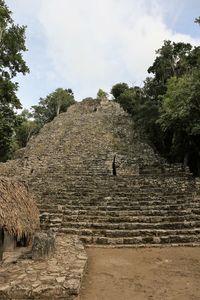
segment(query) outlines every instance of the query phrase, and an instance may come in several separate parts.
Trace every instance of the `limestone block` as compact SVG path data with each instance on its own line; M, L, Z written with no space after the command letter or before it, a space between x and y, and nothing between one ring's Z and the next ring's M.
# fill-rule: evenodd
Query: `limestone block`
M32 249L32 259L36 260L40 260L45 259L49 257L53 256L53 255L55 251L55 237L51 232L47 233L41 232L39 232L35 234Z
M42 230L47 230L49 228L50 220L50 214L47 212L45 212L41 214L40 217L40 222Z

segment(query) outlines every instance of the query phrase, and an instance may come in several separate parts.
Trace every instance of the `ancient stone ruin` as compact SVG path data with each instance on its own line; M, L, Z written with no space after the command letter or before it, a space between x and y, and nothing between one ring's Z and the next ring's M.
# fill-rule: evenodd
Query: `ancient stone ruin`
M105 100L87 100L70 107L67 113L61 114L43 127L39 134L30 141L26 148L19 151L17 159L0 164L1 175L18 179L25 182L37 197L37 204L40 211L40 224L43 232L36 234L33 245L31 257L22 257L16 265L3 263L0 267L0 299L75 299L79 292L81 281L87 261L87 256L82 243L89 245L104 245L118 247L139 247L158 246L199 245L200 239L200 182L180 165L170 165L160 158L147 143L142 140L137 132L131 119L116 102Z
M118 246L150 246L173 245L199 245L200 237L199 223L200 205L196 182L192 175L180 165L170 165L160 158L147 143L141 140L130 118L116 102L105 100L87 100L70 107L67 113L61 114L50 123L44 126L38 136L32 139L24 150L20 158L1 165L0 170L2 174L19 178L25 180L37 197L41 216L41 225L44 230L50 229L59 234L77 235L86 245L100 244Z

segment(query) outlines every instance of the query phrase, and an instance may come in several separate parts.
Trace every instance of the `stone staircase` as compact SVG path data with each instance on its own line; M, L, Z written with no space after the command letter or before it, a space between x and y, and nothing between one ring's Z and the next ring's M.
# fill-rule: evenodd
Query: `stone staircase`
M161 160L154 152L150 146L140 140L137 133L133 129L133 123L127 114L115 103L111 101L94 102L82 102L71 107L67 113L62 114L44 127L39 135L29 143L22 158L0 167L0 171L7 175L14 175L26 181L38 198L38 204L41 214L41 226L43 230L52 229L58 234L63 233L77 235L88 245L139 246L182 245L200 245L200 199L196 190L196 184L194 178L179 165L169 165ZM113 176L112 167L114 155L116 159L117 176Z
M147 177L143 175L135 176L96 176L95 178L91 176L81 176L82 181L72 187L69 177L62 175L63 185L56 189L48 187L43 194L40 209L42 215L48 212L50 217L49 222L49 227L60 233L72 234L79 235L81 240L88 244L119 245L159 245L170 244L174 245L185 244L189 244L194 245L199 243L200 239L200 208L199 201L194 198L194 182L190 175L180 177L162 176L157 177L152 175ZM54 177L54 183L56 187L57 184Z

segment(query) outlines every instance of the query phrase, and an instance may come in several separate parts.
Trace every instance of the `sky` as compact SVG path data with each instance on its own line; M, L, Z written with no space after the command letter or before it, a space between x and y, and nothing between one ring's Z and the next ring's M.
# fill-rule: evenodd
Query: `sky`
M200 28L193 20L200 15L200 0L96 0L4 0L12 12L15 24L26 25L26 44L28 51L23 54L31 73L25 76L21 75L14 79L19 83L18 97L25 108L29 108L38 103L40 97L45 97L57 88L72 88L77 102L86 97L95 97L100 88L109 93L114 83L125 82L129 84L142 86L144 80L147 75L147 69L153 62L155 58L155 51L160 48L165 40L188 42L194 45L200 45Z

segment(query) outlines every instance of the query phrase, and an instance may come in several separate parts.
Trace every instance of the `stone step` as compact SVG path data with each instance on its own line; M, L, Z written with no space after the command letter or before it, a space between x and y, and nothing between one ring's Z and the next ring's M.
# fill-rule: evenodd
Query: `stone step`
M186 189L190 189L194 186L189 182L182 181L168 182L167 180L162 182L158 183L158 179L156 180L150 181L145 183L143 179L143 181L124 181L120 182L112 180L107 176L104 175L104 179L98 180L96 178L93 173L93 180L88 180L88 176L84 177L83 175L81 180L78 178L71 180L73 179L67 178L63 178L63 176L59 179L55 174L55 177L50 180L46 181L41 179L41 180L37 177L31 179L31 183L34 185L35 184L39 184L40 187L45 187L46 185L50 187L52 185L57 187L58 189L63 190L63 188L61 187L68 187L73 186L87 189L88 188L94 188L94 187L98 188L104 186L105 188L106 189L111 188L115 189L122 188L126 189L124 188L132 189L132 188L144 190L150 189L161 190L163 186L163 188L165 188L170 191L170 188L174 188L178 191L179 190ZM43 176L45 176L49 174L48 172L47 174L43 174ZM62 186L59 186L59 185L62 181ZM179 186L176 185L179 184Z
M82 204L78 205L74 205L66 204L64 209L73 211L78 210L82 210L86 209L89 211L109 211L115 211L122 210L127 211L131 210L132 211L136 211L141 210L139 211L154 210L166 210L164 211L179 210L192 209L198 209L199 207L199 203L186 203L188 204L167 205L169 204L155 205L148 205L144 206L140 205L133 205L135 204L129 205L125 205L121 204L120 206L102 205L84 205Z
M36 179L35 183L32 180L31 185L33 186L45 189L49 188L48 189L52 191L56 188L58 192L63 192L69 190L67 189L72 189L72 191L78 189L85 191L90 190L100 190L104 187L105 190L124 190L128 191L131 190L145 192L152 191L159 192L166 191L170 193L170 191L180 192L180 193L185 191L186 190L191 191L192 189L191 185L186 185L183 183L176 182L178 183L175 183L180 185L178 186L174 185L168 186L171 184L169 183L163 183L163 185L157 185L155 181L155 183L143 185L139 183L125 184L121 184L109 182L102 181L98 183L96 182L87 182L87 179L80 181L79 180L70 182L71 181L66 181L69 179L60 179L57 183L55 178L51 181L45 182L41 182L41 183ZM48 176L48 174L47 174L43 176ZM62 185L58 184L62 183Z
M57 224L62 222L62 218L57 218L59 217L52 216L50 219L51 224Z
M73 180L78 182L78 179L80 182L86 179L89 182L103 182L107 183L111 182L115 185L116 183L121 184L125 183L129 185L140 183L141 185L150 184L156 183L156 185L164 183L168 181L175 183L175 181L182 183L193 183L193 178L187 175L185 176L181 176L174 174L171 177L169 173L164 175L162 174L155 174L152 172L147 176L143 174L121 175L113 176L110 168L105 167L105 165L101 166L96 165L95 167L77 165L79 166L73 166L67 165L63 166L59 165L51 169L46 165L44 169L36 170L38 180L43 178L43 182L48 181L44 177L45 174L49 174L50 181L56 180L56 181L65 179L69 179L69 183ZM98 177L95 173L99 171L103 172L101 173L107 173L105 178L104 174L99 174ZM31 177L31 180L34 181L34 177ZM79 173L75 171L79 170Z
M135 211L125 211L121 210L117 211L90 211L84 210L74 211L68 210L64 212L63 213L65 220L69 219L78 220L95 218L108 217L114 217L119 218L130 217L134 218L141 217L169 217L178 216L185 217L198 216L200 215L200 210L193 212L193 210L175 211L170 211L166 213L166 211L155 210L151 211L152 210L140 211L141 210ZM59 217L63 214L58 214L56 213L56 209L48 209L50 210L43 209L45 210L40 210L40 213L41 217L44 213L48 213L54 217Z
M138 225L137 224L149 224L149 223L153 225L154 224L170 224L173 226L178 226L179 223L184 225L183 226L189 222L199 222L200 220L200 216L198 215L192 215L176 216L172 215L166 216L136 216L138 217L132 216L125 216L127 215L115 217L117 216L111 216L107 215L103 217L100 217L94 214L93 216L75 216L71 215L66 216L66 214L63 218L63 222L67 224L67 222L86 222L91 223L89 222L108 223L116 223L120 224L127 223L132 223L134 227Z
M89 210L87 211L94 210L100 210L104 211L117 210L160 210L185 210L194 209L198 210L200 207L200 201L171 201L173 202L167 201L168 202L162 201L142 201L142 202L131 200L128 202L113 202L109 203L108 201L89 201L85 203L81 200L82 201L69 201L60 200L58 201L54 201L54 204L51 204L51 202L46 202L46 205L42 205L38 204L38 207L41 211L46 210L51 210L55 208L60 211L67 210ZM54 207L55 202L58 204ZM56 208L56 206L59 207L61 208Z
M192 228L195 229L199 227L200 225L200 220L198 221L172 222L167 222L167 220L164 222L153 223L149 222L147 223L137 222L133 223L129 222L118 223L100 222L96 221L90 222L87 221L83 222L63 222L62 224L62 228L75 229L85 229L98 230L96 229L103 230L169 230L167 229L179 230L183 229L184 230Z
M40 216L42 216L52 218L61 218L63 215L63 213L58 212L58 211L55 207L54 210L51 210L50 208L43 211L40 211Z
M199 215L199 205L193 206L188 204L183 207L178 207L174 208L174 206L168 207L161 206L159 211L159 206L154 206L136 207L129 207L121 205L117 207L109 206L105 207L101 206L79 206L81 207L76 206L70 207L72 206L67 206L63 209L61 213L68 215L73 215L86 216L84 215L93 216L106 216L104 215L113 216L136 216L134 217L141 216L151 216L156 215L154 216L187 215L185 214L194 215ZM45 213L49 213L54 214L57 212L56 208L47 208L43 209L39 209L41 214Z
M67 174L67 177L78 179L82 179L82 170L78 173L74 174L74 173L68 175L67 168L73 169L73 167L89 167L95 170L96 168L105 169L104 160L107 164L109 158L105 158L98 160L103 162L102 164L98 164L92 165L96 162L91 160L89 165L84 164L81 160L74 164L73 157L70 158L66 156L62 158L58 156L56 157L50 157L50 160L55 160L53 164L49 161L46 162L46 165L41 165L38 171L38 178L42 178L43 174L49 173L49 179L57 177L63 179ZM150 182L155 179L156 178L160 178L159 182L167 180L171 177L171 180L188 181L188 180L193 181L191 174L185 174L185 178L179 177L179 173L175 173L171 176L159 176L163 174L156 174L155 175L153 171L149 174L150 176L146 177L146 174L122 174L115 176L111 175L107 178L116 182L124 182L128 181L135 182ZM95 180L102 180L106 179L103 176L96 177L95 176ZM94 179L91 175L86 175L90 180ZM88 158L84 158L85 162ZM61 163L57 163L60 159ZM83 173L86 173L84 168ZM169 172L165 174L166 175L170 174ZM53 173L50 171L56 171ZM56 151L56 156L58 153ZM151 179L151 175L152 177L152 180Z
M172 187L178 191L184 189L190 189L194 186L190 182L180 181L171 182L165 181L158 183L158 179L153 180L145 183L144 179L139 181L129 181L131 180L123 181L118 181L114 180L109 177L104 175L104 178L100 179L96 179L98 178L92 174L92 180L89 180L89 176L82 176L82 178L77 178L71 179L71 173L69 179L68 177L64 178L64 174L61 178L55 175L52 179L44 180L44 176L48 176L49 174L48 172L42 175L40 180L37 175L36 177L31 179L30 182L33 185L38 185L41 187L49 186L49 187L53 186L57 187L58 190L62 191L66 188L73 187L85 189L100 188L104 187L106 189L134 189L149 190L147 189L161 191L163 188L168 190L169 192ZM62 186L59 185L62 181Z
M41 194L41 199L42 200L38 201L38 205L41 207L48 205L55 206L69 204L73 204L81 203L89 205L93 202L94 203L105 203L116 204L114 203L121 204L119 203L127 204L131 202L131 203L138 204L140 205L144 203L145 204L154 203L161 204L165 203L168 204L182 204L187 203L187 202L196 204L200 202L197 198L194 198L192 194L187 194L182 197L173 195L172 196L158 195L143 195L142 197L138 197L138 195L126 196L122 196L112 195L110 196L106 195L102 196L98 195L87 195L83 196L83 195L75 197L71 195L67 195L67 197L52 195L54 196L42 196Z
M60 232L68 234L83 236L97 236L114 238L135 237L153 237L172 236L172 235L176 236L199 235L199 239L200 237L200 228L184 229L175 230L177 229L172 230L166 229L167 230L160 229L156 229L150 230L152 229L124 230L120 230L114 229L116 230L104 229L91 229L83 228L85 229L77 228L67 228L63 227L58 231Z
M85 203L90 203L91 201L96 202L106 202L104 203L111 202L131 202L129 201L141 203L143 201L148 203L152 201L156 201L159 203L165 203L174 202L178 201L184 203L184 201L196 202L200 202L196 199L195 199L193 195L188 193L181 197L182 196L173 195L167 196L160 194L156 194L148 195L150 194L139 195L135 194L129 195L125 195L108 194L101 195L93 193L91 194L86 194L74 195L70 194L62 195L41 195L42 200L38 203L45 205L49 203L52 205L57 205L58 202L64 202L68 203L69 201L74 202L78 202L82 201Z
M146 220L152 222L158 222L162 221L166 219L171 221L178 220L184 221L191 220L200 220L200 210L194 212L186 211L170 211L166 213L166 211L142 211L108 211L110 212L104 211L66 211L62 214L58 214L53 210L51 211L40 212L42 217L46 213L50 214L49 218L63 218L65 222L72 221L86 221L98 220L98 222L103 222L106 220L110 222L138 222L138 220L141 222L145 222Z
M193 234L195 235L179 235L181 236L174 235L164 236L156 237L158 236L146 237L126 237L116 238L104 237L80 236L80 240L87 244L111 245L122 245L120 246L129 245L135 245L135 246L139 245L141 246L147 244L148 246L155 245L161 245L165 244L176 245L178 244L191 245L198 243L199 245L200 241L200 235Z
M79 204L82 205L89 206L93 204L94 205L105 204L110 206L115 205L113 206L120 205L126 205L130 204L139 205L160 205L164 204L168 205L175 205L187 203L195 204L195 205L199 203L199 201L198 201L189 195L188 196L181 199L180 197L178 198L172 196L170 199L170 197L154 196L151 197L147 196L140 198L134 196L128 197L130 198L120 197L116 197L114 194L111 198L110 196L106 197L104 194L104 197L86 195L87 196L81 196L73 197L75 196L61 197L42 197L41 195L41 202L38 203L39 206L42 207L42 205L68 205L66 204L75 205Z
M53 183L51 184L63 182L66 186L75 183L75 184L84 183L88 186L94 185L101 186L105 183L105 187L110 186L108 187L114 186L112 187L122 186L131 188L137 186L142 186L144 189L148 187L152 188L162 186L169 187L169 183L166 182L172 178L170 175L166 176L156 176L155 174L146 176L144 177L140 175L139 181L135 175L135 178L130 178L123 179L117 176L113 177L110 170L100 170L97 172L93 170L82 172L82 169L73 170L68 167L61 175L57 174L56 173L55 169L50 170L46 171L42 174L35 173L35 177L30 177L30 182L35 183L41 180L43 187L45 183ZM180 186L184 185L189 188L192 182L187 182L188 178L181 176L175 177L180 185ZM42 180L43 177L51 173L55 176L50 177L48 181ZM150 179L144 185L144 179ZM173 182L172 185L174 187L177 185ZM158 184L158 178L162 183ZM80 177L75 176L80 173ZM117 177L121 180L116 180Z
M97 206L101 207L106 205L107 208L107 206L120 207L127 206L129 207L130 205L136 207L157 206L158 206L162 207L163 205L168 206L172 206L189 205L191 208L191 205L198 206L198 204L200 208L200 203L196 201L195 202L192 198L184 199L167 199L167 200L160 198L162 199L155 199L137 200L133 198L133 199L126 200L116 199L118 200L112 199L113 200L107 198L103 199L84 199L80 198L79 200L71 200L61 199L60 198L59 203L63 203L63 206L86 206L84 207L93 206Z
M42 202L43 203L37 203L37 206L40 211L45 210L43 211L47 210L45 211L55 210L56 213L61 214L64 208L64 205L60 205L53 203L55 204L50 204Z
M160 190L152 189L149 188L145 190L146 189L138 188L123 188L117 187L116 189L111 186L107 188L103 185L101 186L103 187L98 187L92 186L89 190L89 188L77 186L75 185L63 186L62 188L58 188L58 186L54 186L48 187L46 184L44 187L36 186L36 189L41 190L42 190L44 195L58 195L62 196L69 195L74 195L91 194L107 195L111 194L120 195L136 195L141 196L150 194L151 195L156 195L160 194L169 195L176 193L175 191L171 190L169 191L164 189ZM185 192L191 192L186 190L182 192L182 196Z

